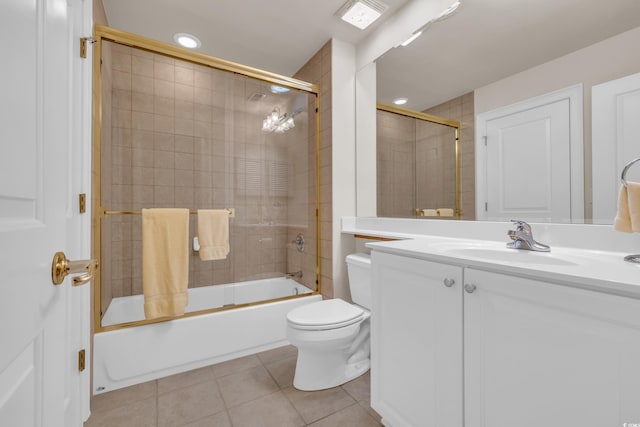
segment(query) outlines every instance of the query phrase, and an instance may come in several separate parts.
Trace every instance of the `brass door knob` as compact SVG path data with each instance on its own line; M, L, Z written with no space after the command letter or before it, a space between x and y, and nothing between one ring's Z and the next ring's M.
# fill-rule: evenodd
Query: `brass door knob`
M52 267L52 280L54 285L60 285L68 274L82 274L73 278L73 286L77 286L82 285L88 282L92 279L97 267L97 262L93 259L72 261L68 260L64 252L58 252L53 256Z

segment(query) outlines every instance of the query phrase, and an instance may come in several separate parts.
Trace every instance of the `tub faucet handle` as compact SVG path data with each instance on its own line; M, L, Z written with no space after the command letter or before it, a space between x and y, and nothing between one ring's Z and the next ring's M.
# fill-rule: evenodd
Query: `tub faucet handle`
M291 278L295 277L300 279L303 277L303 273L302 270L301 270L293 272L287 273L286 272L286 276L287 278Z

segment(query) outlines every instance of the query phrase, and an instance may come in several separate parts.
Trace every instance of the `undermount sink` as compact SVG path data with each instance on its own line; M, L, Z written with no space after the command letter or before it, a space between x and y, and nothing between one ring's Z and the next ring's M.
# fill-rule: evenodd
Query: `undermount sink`
M506 248L472 247L459 247L447 249L444 252L451 255L456 255L465 258L472 258L485 260L495 262L510 262L522 264L553 265L579 265L576 263L556 256L552 253L546 252L539 252Z

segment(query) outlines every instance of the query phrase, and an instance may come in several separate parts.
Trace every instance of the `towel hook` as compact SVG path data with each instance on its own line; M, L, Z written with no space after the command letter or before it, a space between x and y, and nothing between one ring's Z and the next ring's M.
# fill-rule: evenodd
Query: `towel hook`
M640 158L635 158L626 164L622 171L621 176L621 181L624 186L627 187L626 174L629 168L636 163L640 161Z

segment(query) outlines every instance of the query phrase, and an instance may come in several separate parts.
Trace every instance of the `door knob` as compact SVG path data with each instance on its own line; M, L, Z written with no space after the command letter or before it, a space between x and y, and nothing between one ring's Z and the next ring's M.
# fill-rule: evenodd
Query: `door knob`
M455 280L451 278L445 278L443 281L444 285L447 287L451 287L455 284Z
M57 252L54 256L52 263L52 280L55 286L62 283L68 274L82 274L78 276L73 277L73 286L77 286L82 285L88 282L92 279L97 267L97 262L93 259L72 261L68 260L63 252Z

